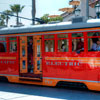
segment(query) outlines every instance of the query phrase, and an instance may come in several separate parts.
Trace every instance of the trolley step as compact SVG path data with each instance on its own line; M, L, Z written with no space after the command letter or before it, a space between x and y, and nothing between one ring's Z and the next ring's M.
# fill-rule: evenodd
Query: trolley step
M41 82L43 80L39 78L35 78L25 77L19 77L19 80L28 81L37 81Z

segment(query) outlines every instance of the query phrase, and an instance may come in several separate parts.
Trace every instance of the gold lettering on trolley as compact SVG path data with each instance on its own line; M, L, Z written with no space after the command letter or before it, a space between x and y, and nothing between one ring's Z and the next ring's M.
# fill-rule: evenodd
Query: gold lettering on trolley
M79 66L80 65L80 62L82 64L84 63L84 64L88 64L89 66L93 68L93 67L100 67L100 58L99 57L45 57L45 59L46 61L55 61L55 60L60 60L60 62L62 62L63 63L62 61L66 60L65 61L68 61L66 63L69 63L70 66ZM59 65L59 63L56 62L54 65ZM49 62L50 63L50 65L53 65L52 63ZM65 66L67 66L65 65ZM69 62L70 62L70 63ZM57 64L56 64L57 63ZM65 64L65 63L64 63ZM47 65L47 64L46 64Z
M46 61L46 65L53 66L80 66L81 63L77 62L66 62L68 61L64 62L58 62Z
M15 64L17 62L15 61L0 61L0 64Z
M10 60L16 60L16 57L0 57L0 59L4 59L7 60L5 59Z

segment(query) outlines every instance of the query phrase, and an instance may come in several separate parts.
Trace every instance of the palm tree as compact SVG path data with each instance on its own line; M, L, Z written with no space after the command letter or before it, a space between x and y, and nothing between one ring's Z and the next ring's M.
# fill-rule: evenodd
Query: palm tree
M0 17L0 26L5 26L5 15L1 14Z
M18 18L19 14L19 12L20 14L25 6L21 6L20 4L13 4L15 5L10 5L10 7L13 13L15 13L17 17L16 20L16 24L19 25L19 16Z
M11 13L13 12L9 10L5 10L4 12L5 16L6 24L8 27L8 22L10 18L9 15L13 14Z

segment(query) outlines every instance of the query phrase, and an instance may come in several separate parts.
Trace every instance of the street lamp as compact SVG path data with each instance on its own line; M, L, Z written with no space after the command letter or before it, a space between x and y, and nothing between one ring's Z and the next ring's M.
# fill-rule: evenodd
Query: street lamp
M80 9L75 9L74 14L75 12L75 16L79 16L81 11Z
M97 16L97 18L100 18L100 4L96 4L98 5L95 5L95 9Z

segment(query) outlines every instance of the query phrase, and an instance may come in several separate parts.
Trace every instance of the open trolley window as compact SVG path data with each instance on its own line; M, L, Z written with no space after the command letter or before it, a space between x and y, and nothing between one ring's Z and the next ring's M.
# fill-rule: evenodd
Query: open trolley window
M88 51L100 51L100 32L89 32L87 33L88 39Z
M7 50L7 38L5 37L0 37L0 53L6 52Z

